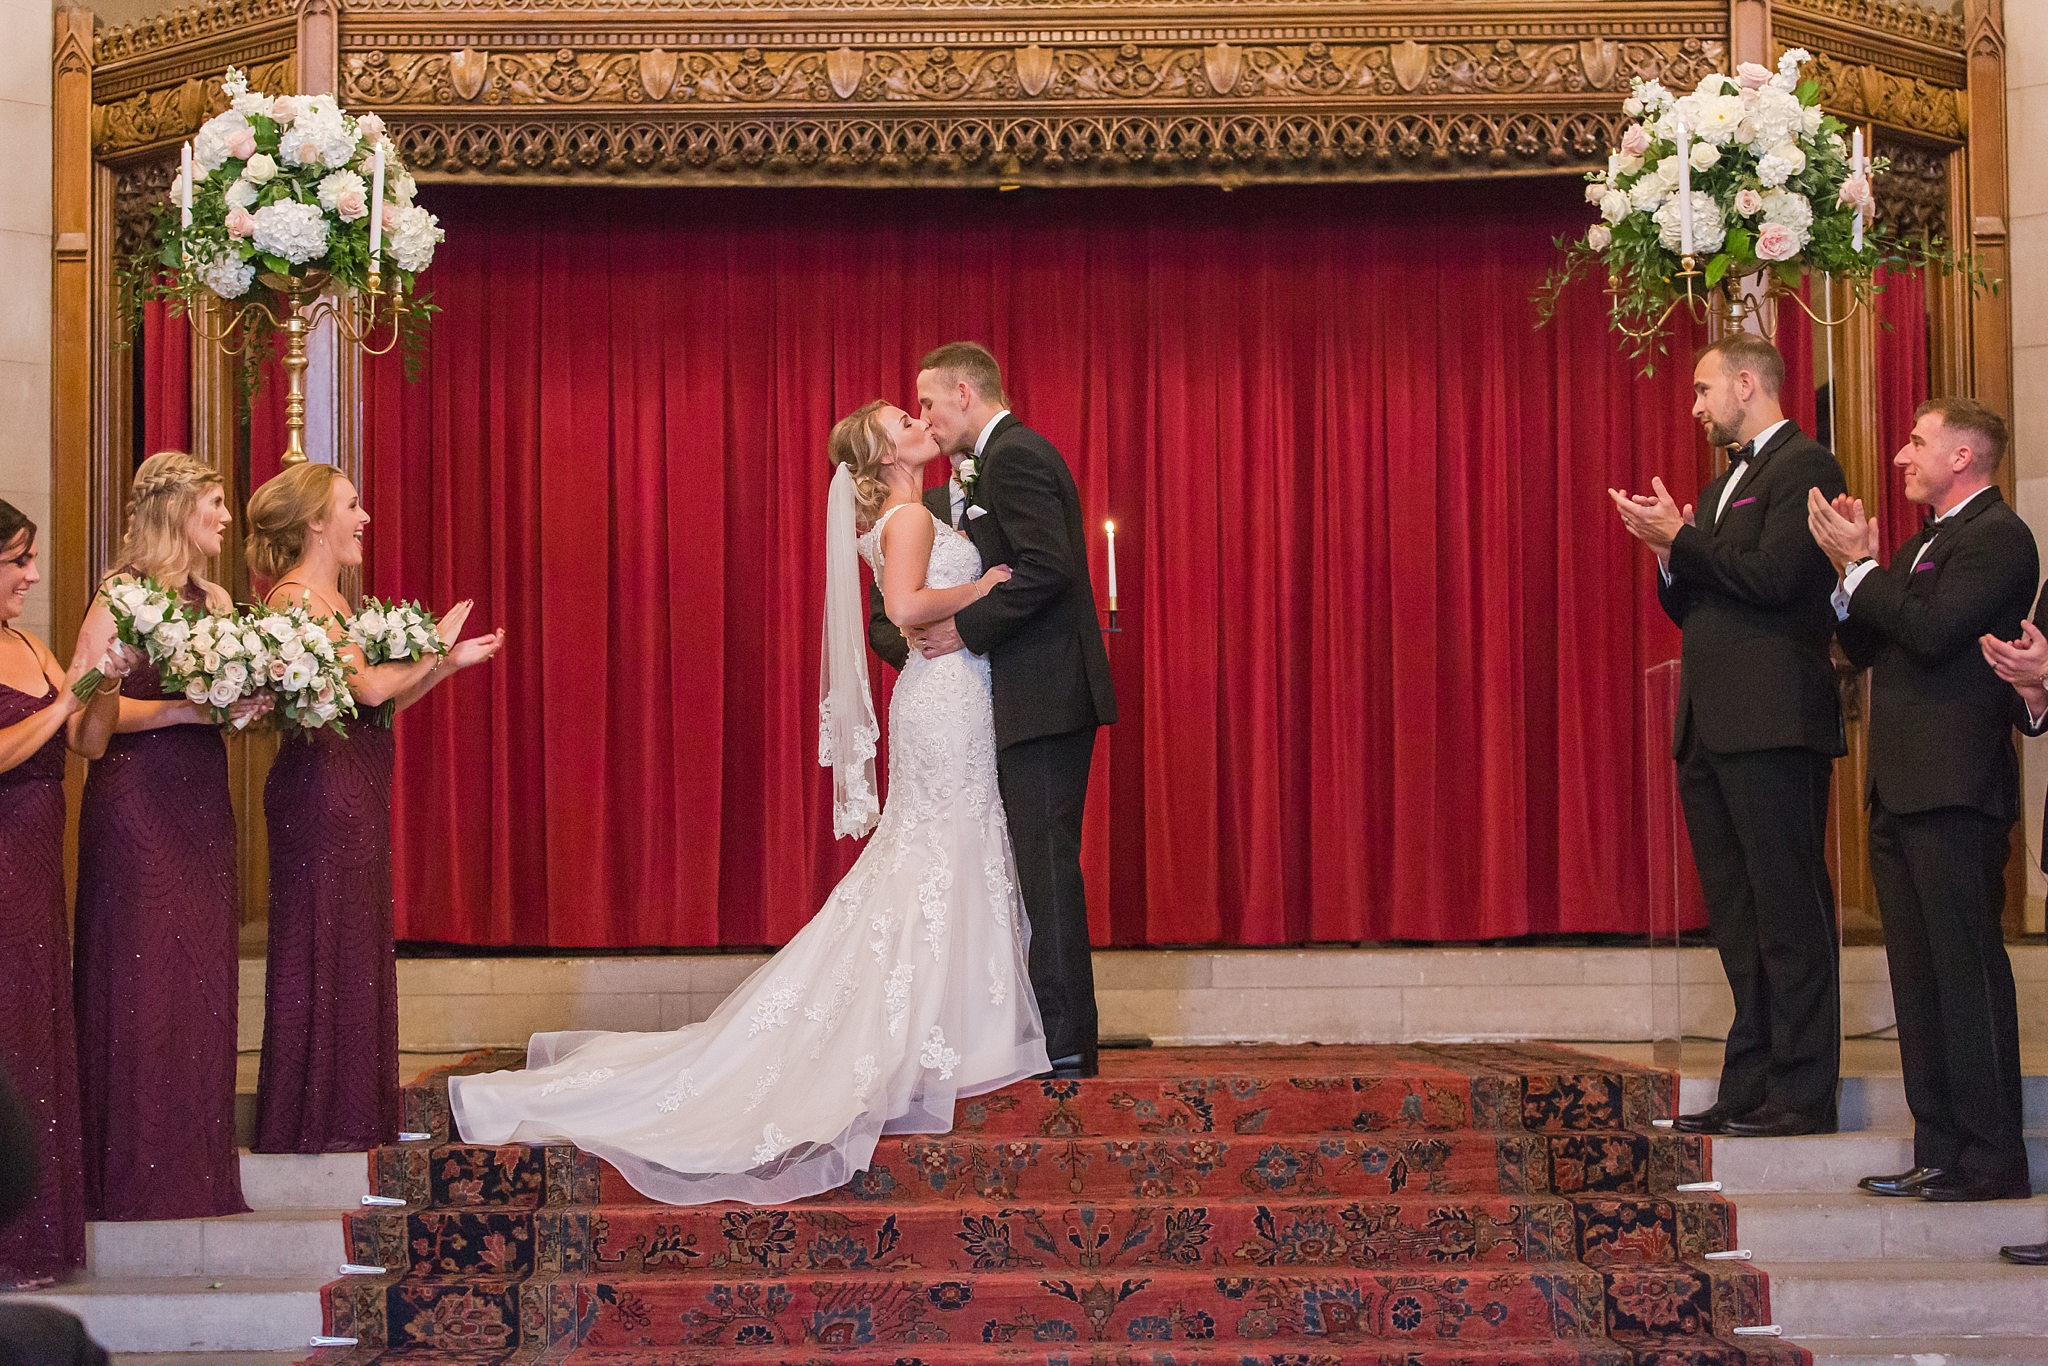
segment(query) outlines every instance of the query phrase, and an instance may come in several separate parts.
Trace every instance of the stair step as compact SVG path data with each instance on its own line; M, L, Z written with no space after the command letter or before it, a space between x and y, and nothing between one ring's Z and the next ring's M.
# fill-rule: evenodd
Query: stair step
M1766 1139L1719 1137L1712 1140L1711 1161L1714 1178L1722 1181L1723 1193L1731 1197L1762 1193L1831 1192L1853 1191L1863 1176L1901 1172L1913 1167L1911 1130L1897 1129ZM2048 1134L2036 1132L2026 1135L2031 1176L2035 1190L2048 1193Z
M95 1277L19 1297L61 1308L79 1316L95 1340L111 1352L171 1352L280 1350L305 1347L312 1336L322 1332L321 1286L331 1276L197 1277Z
M239 1155L243 1196L253 1210L336 1209L360 1205L361 1197L369 1192L369 1153L288 1154L262 1154L245 1151Z
M1736 1224L1738 1244L1767 1264L1864 1260L1905 1261L1978 1260L2001 1245L2048 1241L2048 1195L2022 1201L1945 1204L1906 1198L1890 1198L1850 1192L1744 1194L1740 1199Z
M239 1276L332 1276L345 1257L344 1221L348 1210L272 1210L230 1216L158 1221L102 1222L88 1224L88 1273L96 1277Z
M119 1352L111 1354L111 1366L196 1366L203 1359L204 1366L295 1366L310 1354L304 1346L289 1350L263 1350L242 1352L208 1351L203 1358L197 1358L191 1353L169 1352Z
M1913 1124L1900 1074L1842 1075L1838 1095L1838 1120L1843 1131L1909 1130ZM2022 1077L2023 1125L2030 1130L2048 1130L2048 1075L2030 1075ZM1680 1084L1679 1105L1682 1113L1693 1113L1711 1106L1718 1095L1718 1077L1686 1076Z
M1797 1339L1797 1345L1813 1353L1815 1366L2039 1366L2043 1356L2043 1340L2037 1336L1925 1338L1909 1339L1842 1337Z
M1986 1247L1973 1259L1930 1262L1864 1261L1758 1263L1768 1272L1775 1320L1794 1337L1925 1338L2040 1334L2044 1321L2044 1294L2048 1288L2041 1269L2009 1265L1998 1260L1995 1247Z

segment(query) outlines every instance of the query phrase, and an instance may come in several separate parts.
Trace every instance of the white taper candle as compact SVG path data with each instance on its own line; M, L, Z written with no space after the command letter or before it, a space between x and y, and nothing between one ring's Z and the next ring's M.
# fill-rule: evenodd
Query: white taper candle
M181 147L181 165L179 191L182 229L189 230L193 225L193 161L191 145L189 141ZM182 259L189 262L189 244L182 247Z
M1852 131L1852 144L1851 169L1854 173L1863 173L1865 169L1864 140L1864 131L1860 127ZM1855 211L1853 222L1852 239L1853 249L1859 252L1864 248L1865 226L1863 213L1860 207Z
M385 174L385 159L381 141L373 159L373 179L370 203L370 270L374 273L379 270L378 256L381 248Z
M1107 541L1108 596L1109 610L1114 613L1117 609L1118 587L1115 541L1115 525L1113 521L1105 521L1105 530Z
M1678 162L1678 187L1681 254L1688 257L1694 255L1694 227L1692 215L1690 173L1690 135L1682 122L1677 129L1676 155Z

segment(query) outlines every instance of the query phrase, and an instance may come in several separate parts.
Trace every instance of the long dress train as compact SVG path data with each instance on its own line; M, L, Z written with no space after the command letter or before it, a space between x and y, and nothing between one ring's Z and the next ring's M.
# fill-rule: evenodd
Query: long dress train
M957 1097L979 1094L1047 1069L1043 1033L1026 970L1028 934L997 783L989 672L986 660L962 651L930 661L913 652L891 698L888 800L865 851L813 919L702 1023L662 1033L551 1033L532 1037L527 1070L451 1078L450 1099L456 1125L470 1143L566 1140L609 1161L642 1193L675 1205L727 1200L777 1204L835 1188L866 1167L880 1135L947 1131ZM971 543L935 520L935 538L926 583L935 589L966 584L982 572ZM862 553L879 572L881 529L894 509L861 540Z

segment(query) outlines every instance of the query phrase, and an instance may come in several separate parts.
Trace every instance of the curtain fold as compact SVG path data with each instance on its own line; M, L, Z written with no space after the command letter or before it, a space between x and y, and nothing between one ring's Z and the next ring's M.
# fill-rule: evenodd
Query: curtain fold
M1925 272L1881 270L1876 281L1882 291L1876 295L1875 373L1880 457L1884 463L1880 499L1882 557L1888 561L1893 550L1917 532L1928 510L1905 497L1902 473L1891 460L1908 441L1914 424L1914 410L1932 396Z
M162 450L190 451L191 368L190 364L191 324L185 316L171 317L168 303L153 300L142 306L139 346L143 458Z
M394 356L365 367L371 588L382 595L477 599L473 629L509 628L499 660L438 690L400 724L394 830L399 936L470 944L697 946L781 943L807 920L857 851L829 834L830 775L815 763L826 430L868 397L913 403L916 359L940 341L976 338L999 355L1019 414L1062 448L1081 489L1098 600L1106 595L1102 520L1116 518L1122 633L1108 638L1123 720L1099 738L1083 847L1097 942L1271 944L1643 929L1646 892L1644 757L1670 740L1643 732L1642 674L1678 647L1653 598L1650 557L1623 533L1604 492L1662 476L1688 502L1709 466L1690 410L1688 338L1646 379L1620 354L1597 286L1574 292L1552 327L1536 331L1530 295L1585 212L1576 181L1492 186L981 193L436 191L448 238L426 283L442 306L423 378L408 385ZM889 670L871 661L884 707Z

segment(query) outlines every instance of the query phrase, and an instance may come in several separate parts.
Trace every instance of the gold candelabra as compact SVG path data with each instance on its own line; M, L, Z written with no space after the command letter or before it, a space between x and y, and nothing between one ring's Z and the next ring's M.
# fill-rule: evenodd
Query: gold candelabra
M282 316L262 299L235 303L210 294L189 312L192 326L203 339L227 353L240 354L246 363L260 331L254 324L259 318L285 335L284 367L287 384L286 413L287 444L281 460L286 466L307 461L303 438L305 423L305 372L308 366L307 336L324 319L332 319L341 336L370 356L387 355L399 342L408 302L394 285L387 295L374 261L364 289L339 296L327 292L332 280L329 272L316 270L299 277L262 273L256 279L283 298ZM380 345L372 338L383 327L390 331Z
M1818 326L1831 329L1851 321L1864 306L1865 294L1851 279L1849 308L1838 317L1829 317L1815 311L1796 289L1767 271L1744 277L1724 277L1717 286L1707 287L1694 255L1681 257L1681 268L1673 278L1675 296L1655 321L1644 328L1632 328L1621 321L1618 284L1610 278L1610 292L1614 294L1615 328L1639 346L1657 340L1674 314L1682 308L1695 323L1705 323L1711 315L1727 332L1742 328L1751 317L1756 317L1765 335L1775 342L1782 301L1788 298ZM1765 282L1760 290L1750 283L1759 278Z

